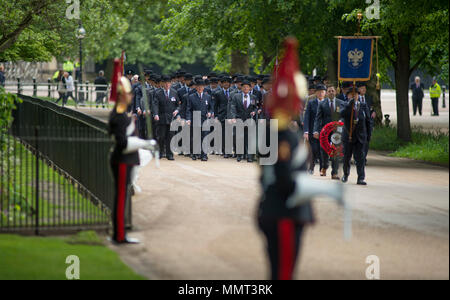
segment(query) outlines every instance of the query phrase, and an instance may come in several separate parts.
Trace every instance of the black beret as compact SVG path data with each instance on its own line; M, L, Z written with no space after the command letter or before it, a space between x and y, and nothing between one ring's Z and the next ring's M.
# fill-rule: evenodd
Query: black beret
M322 84L318 84L317 86L316 84L316 90L325 90L326 91L327 90L326 86Z
M352 83L347 81L348 82L343 82L342 87L343 88L348 88L352 87L353 84Z
M238 83L242 83L244 81L244 77L240 76L238 76L237 78L236 76L235 82Z
M201 85L199 86L203 85L206 85L205 80L201 79L203 78L199 78L194 80L195 81L195 85Z
M251 85L250 81L246 80L245 79L242 83L242 85L246 85L251 86Z
M357 85L358 89L360 87L367 86L367 83L365 82L358 82Z
M355 90L355 92L353 88L351 88L347 91L346 95L348 95L352 93L353 93L353 90L356 94L359 94L359 91L357 90Z

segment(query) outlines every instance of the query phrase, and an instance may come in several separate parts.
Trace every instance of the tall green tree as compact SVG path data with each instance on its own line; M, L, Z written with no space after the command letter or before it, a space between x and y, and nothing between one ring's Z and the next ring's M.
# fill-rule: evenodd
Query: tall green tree
M411 74L419 68L433 72L441 72L441 64L448 64L449 24L448 1L434 1L416 0L407 2L400 0L381 0L380 5L380 18L364 19L362 29L365 33L383 36L379 42L380 52L383 65L393 67L395 74L395 81L397 112L397 132L398 138L404 141L411 141L411 127L410 123L408 94ZM348 15L347 19L354 19L357 9ZM346 1L346 5L350 2L354 5L360 5L361 1ZM334 2L341 5L344 1L339 0Z
M68 19L66 13L69 6L65 0L0 0L0 48L0 61L15 61L19 60L32 61L49 61L53 56L60 57L68 56L77 57L78 49L78 42L75 35L79 20L73 19ZM99 59L111 56L111 49L118 47L117 42L128 28L127 16L129 11L133 7L128 1L110 0L82 0L80 8L80 16L83 26L87 32L86 38L83 42L86 55Z

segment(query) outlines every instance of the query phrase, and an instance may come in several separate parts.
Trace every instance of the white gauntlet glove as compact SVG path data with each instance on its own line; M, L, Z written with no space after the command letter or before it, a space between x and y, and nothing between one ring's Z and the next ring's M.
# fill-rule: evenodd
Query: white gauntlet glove
M124 148L123 154L127 154L135 152L142 148L147 148L151 147L153 143L152 140L144 140L137 137L128 137L127 142L127 146L125 150Z

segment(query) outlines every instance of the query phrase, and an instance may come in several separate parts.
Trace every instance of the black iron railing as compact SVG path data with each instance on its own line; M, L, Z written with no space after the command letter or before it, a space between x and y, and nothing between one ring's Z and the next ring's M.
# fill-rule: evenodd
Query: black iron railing
M0 230L15 230L21 228L34 228L38 230L52 228L110 226L109 214L113 207L114 187L109 165L109 154L113 143L107 132L107 123L76 111L58 106L53 103L24 95L19 95L22 101L13 112L14 121L9 131L0 135L2 153L0 158L1 166L0 209L1 213ZM131 228L131 203L127 208L126 224Z

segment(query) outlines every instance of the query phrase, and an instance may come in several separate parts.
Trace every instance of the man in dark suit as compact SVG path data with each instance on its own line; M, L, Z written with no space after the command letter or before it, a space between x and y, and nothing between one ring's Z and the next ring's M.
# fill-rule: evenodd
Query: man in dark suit
M320 133L325 125L331 122L340 121L340 109L343 104L342 100L336 98L336 89L332 86L327 87L327 96L329 97L319 103L316 118L314 124L314 138L319 139ZM331 175L333 180L339 180L338 172L339 166L339 159L340 158L336 157L332 159L332 171ZM320 150L323 164L325 169L328 169L329 163L329 157L327 153L321 148Z
M251 88L250 94L255 95L257 99L257 103L260 103L262 100L262 94L258 88L257 90L257 77L252 76L251 78L250 76Z
M241 119L244 123L247 119L254 118L257 112L257 100L255 96L250 94L251 88L251 84L247 81L243 81L241 87L242 90L241 93L234 93L231 100L231 105L230 109L232 122L235 123L237 119ZM236 136L237 140L243 138L244 142L244 155L241 153L237 153L237 161L239 162L246 156L248 162L254 162L254 154L248 154L248 140L249 138L248 133L248 128L244 127L244 136Z
M170 148L170 142L172 138L173 134L170 130L170 125L172 121L178 115L179 111L179 100L178 95L174 89L171 89L171 80L169 76L162 76L163 88L156 91L154 99L154 118L158 123L158 130L159 142L161 149L161 153L165 154L168 160L174 160L172 152Z
M215 107L214 109L217 120L221 123L222 131L222 152L225 158L229 158L230 155L225 153L225 123L228 118L228 109L231 97L230 92L231 78L224 77L221 80L222 87L217 89L213 95L213 99Z
M189 99L187 103L186 118L188 125L191 125L194 129L192 130L200 130L198 129L200 126L201 136L201 140L200 144L201 150L201 155L195 154L193 153L191 156L193 160L200 158L203 162L208 160L207 154L204 150L202 146L203 141L208 132L202 130L202 124L214 114L214 104L210 95L204 91L206 83L203 79L199 79L195 81L196 93L189 95ZM200 112L201 122L199 124L194 123L194 112Z
M422 106L424 95L424 86L421 82L421 80L419 76L415 77L415 81L416 82L411 85L412 95L413 111L413 115L415 116L418 110L420 117L422 114Z
M367 95L366 94L367 90L367 86L365 82L360 82L358 85L358 91L360 95L359 98L360 102L366 104L370 112L370 119L371 123L370 130L370 136L372 133L372 131L374 127L375 117L376 117L376 113L373 107L373 100L371 96ZM367 162L367 157L369 149L369 143L366 143L366 144L364 148L364 157L365 165Z
M347 98L347 94L348 90L352 87L352 83L350 82L343 82L341 89L341 93L336 97L341 100L345 101L349 100Z
M309 173L313 175L316 160L318 159L320 163L320 176L326 176L326 171L325 164L321 157L320 152L320 144L318 139L314 135L314 123L317 115L317 111L320 103L325 100L326 91L326 87L321 84L316 86L316 98L308 101L303 121L304 125L304 138L309 142L311 153L311 157L309 169Z
M360 102L358 94L356 92L356 102L353 98L353 90L348 90L347 95L348 101L342 106L341 115L344 121L345 128L342 136L344 145L344 157L343 168L344 174L342 180L344 183L348 181L348 177L350 174L350 161L352 156L354 157L356 164L358 176L357 183L359 185L368 185L365 181L365 172L364 149L365 144L369 142L371 133L370 130L371 123L370 118L370 111L366 104ZM353 121L351 117L353 109Z

